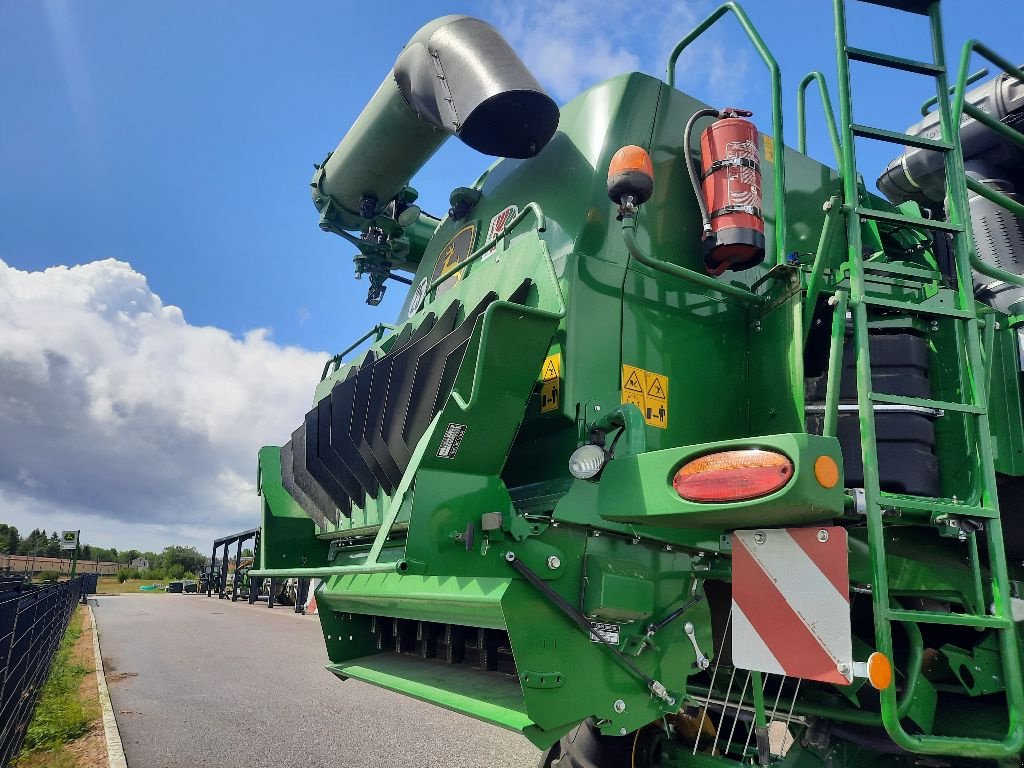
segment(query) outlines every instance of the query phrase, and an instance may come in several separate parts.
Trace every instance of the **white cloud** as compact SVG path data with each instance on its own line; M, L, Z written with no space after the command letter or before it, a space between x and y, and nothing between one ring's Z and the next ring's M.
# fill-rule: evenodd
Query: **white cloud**
M559 100L568 100L585 88L615 75L631 71L642 71L663 78L667 58L674 45L714 7L703 0L654 0L640 4L606 3L593 0L525 0L519 3L488 6L483 9L538 78ZM697 40L680 58L678 86L709 102L723 105L744 95L743 83L749 67L745 38L727 37L724 27L714 29Z
M22 272L0 261L0 521L27 527L57 528L78 521L86 543L145 548L177 543L205 545L213 533L229 533L256 523L259 506L254 492L256 450L262 445L284 442L310 403L326 354L275 344L264 329L251 330L240 340L222 329L189 325L178 307L163 304L141 275L125 262L107 260L74 267L54 267L41 272Z

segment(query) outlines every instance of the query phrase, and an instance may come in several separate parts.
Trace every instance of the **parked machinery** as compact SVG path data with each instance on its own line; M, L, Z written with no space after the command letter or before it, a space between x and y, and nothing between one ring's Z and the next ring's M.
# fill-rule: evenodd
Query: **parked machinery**
M1023 73L978 43L970 43L950 97L937 1L876 0L931 25L937 61L919 62L847 46L845 2L835 0L841 110L834 141L837 171L783 145L779 68L743 10L732 2L719 8L672 52L668 82L635 73L614 77L557 108L495 30L467 16L445 16L419 31L337 149L318 168L311 187L321 226L357 247L357 272L370 275L369 303L376 303L392 276L412 285L395 326L380 325L326 365L310 409L286 443L259 450L262 530L257 577L323 579L315 594L332 670L524 733L560 768L761 764L799 766L1019 764L1024 737L1021 657L1024 441L1018 303L1020 285L1019 149L995 152L973 137L984 127L1008 147L1024 141L1012 119ZM709 107L673 88L675 60L690 43L726 13L736 15L770 71L773 114L757 118L737 107ZM850 60L913 71L936 81L935 131L919 127L904 135L852 123ZM450 134L497 160L472 186L456 188L442 220L420 211L408 182ZM895 169L921 186L886 200L865 189L856 165L855 136L907 146ZM983 53L1008 76L978 89L1010 106L990 117L965 96L970 51ZM1014 232L984 239L978 199L1009 209L1001 221ZM929 153L927 193L919 176L918 152Z

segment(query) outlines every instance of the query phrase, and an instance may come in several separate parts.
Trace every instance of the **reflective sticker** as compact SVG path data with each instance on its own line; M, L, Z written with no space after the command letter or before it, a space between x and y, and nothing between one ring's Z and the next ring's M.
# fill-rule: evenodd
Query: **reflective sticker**
M503 232L508 222L517 216L519 212L518 206L514 205L509 205L491 219L488 230L485 242L489 242ZM482 256L481 260L486 260L494 253L496 246L488 250L488 252Z
M811 527L802 528L743 530L732 534L732 656L734 664L739 668L845 685L852 681L853 660L850 604L847 532L843 527Z
M541 405L540 409L542 413L559 409L561 390L561 357L560 352L547 357L542 366L540 378L541 382L540 393Z
M621 403L633 403L641 410L648 425L664 429L668 427L669 392L669 380L667 376L649 371L634 366L622 365L622 380Z

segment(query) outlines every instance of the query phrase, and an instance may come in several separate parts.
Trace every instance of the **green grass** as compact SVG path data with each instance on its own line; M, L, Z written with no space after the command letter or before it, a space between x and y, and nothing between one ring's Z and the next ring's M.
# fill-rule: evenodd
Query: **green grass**
M166 586L170 579L155 580L133 579L121 583L114 577L102 577L98 580L97 593L102 594L125 594L129 593L138 594L148 594L139 590L139 586L155 584ZM163 590L157 590L156 594L164 594Z
M73 647L82 634L84 617L81 610L76 610L54 659L48 679L44 686L33 716L26 733L22 756L35 752L55 750L85 734L93 720L99 715L94 706L79 699L79 688L83 678L94 670L72 661Z

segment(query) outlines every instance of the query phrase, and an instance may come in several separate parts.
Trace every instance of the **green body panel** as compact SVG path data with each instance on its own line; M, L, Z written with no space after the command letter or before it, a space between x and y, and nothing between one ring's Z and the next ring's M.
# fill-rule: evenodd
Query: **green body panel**
M452 385L393 494L378 493L319 530L281 486L278 448L259 453L264 515L261 571L324 578L316 593L332 673L379 685L522 733L540 747L550 745L587 717L604 736L632 738L636 766L726 766L758 760L754 730L783 710L798 741L773 764L802 768L912 765L912 752L959 756L1016 754L1008 720L1018 714L1020 639L1006 613L1009 597L1022 597L1019 562L1007 573L992 468L1005 488L1024 473L1024 433L1018 335L1007 318L973 302L940 269L930 240L918 227L869 216L921 216L914 203L896 207L867 192L851 170L848 88L843 87L842 174L763 136L759 137L767 255L758 267L706 279L700 246L701 220L684 164L699 151L700 123L689 148L681 147L683 124L702 104L655 78L633 72L596 85L563 106L557 133L535 159L496 161L473 186L481 195L464 219L423 220L405 229L416 277L397 322L363 338L378 356L459 301L458 325L492 291L498 297L476 321ZM731 531L812 525L842 525L848 532L854 661L882 649L893 662L897 683L879 695L860 677L848 686L788 681L734 669L729 641ZM926 500L880 491L871 396L867 333L911 333L927 340L930 399L885 404L930 408L942 496ZM779 451L795 468L785 487L758 499L716 504L683 501L673 489L673 476L688 460L742 447ZM613 152L629 143L649 151L655 171L654 195L619 223L604 181ZM667 391L664 423L648 424L640 407L623 404L624 366L661 377ZM848 488L837 426L841 407L860 412L865 490ZM680 733L697 733L693 714L720 712L721 701L753 715L739 721L713 714L720 730L736 729L741 743L713 744L707 731L684 745ZM592 480L574 479L567 468L572 451L589 442L605 447L609 461ZM317 404L366 360L366 352L334 360L314 392ZM843 345L857 350L857 398L839 398ZM490 223L511 205L520 211L497 242L486 248ZM839 483L823 488L813 466L824 455L839 464ZM441 637L472 639L464 658L443 658ZM805 386L830 381L824 406L805 401ZM824 408L824 435L808 434L808 408ZM860 734L901 744L907 753L884 755ZM1005 510L1024 514L1024 492L1001 492ZM757 45L739 6L726 3L703 26L732 11ZM555 356L557 401L541 371ZM453 244L459 234L465 268L452 273ZM778 227L777 183L785 192L785 232ZM403 152L421 152L431 138L415 134ZM780 137L781 116L755 117ZM452 428L461 429L459 447L447 454ZM582 627L610 632L608 646ZM397 107L378 94L373 110ZM693 642L713 666L703 672ZM520 303L506 300L528 280ZM854 216L844 197L868 214Z

